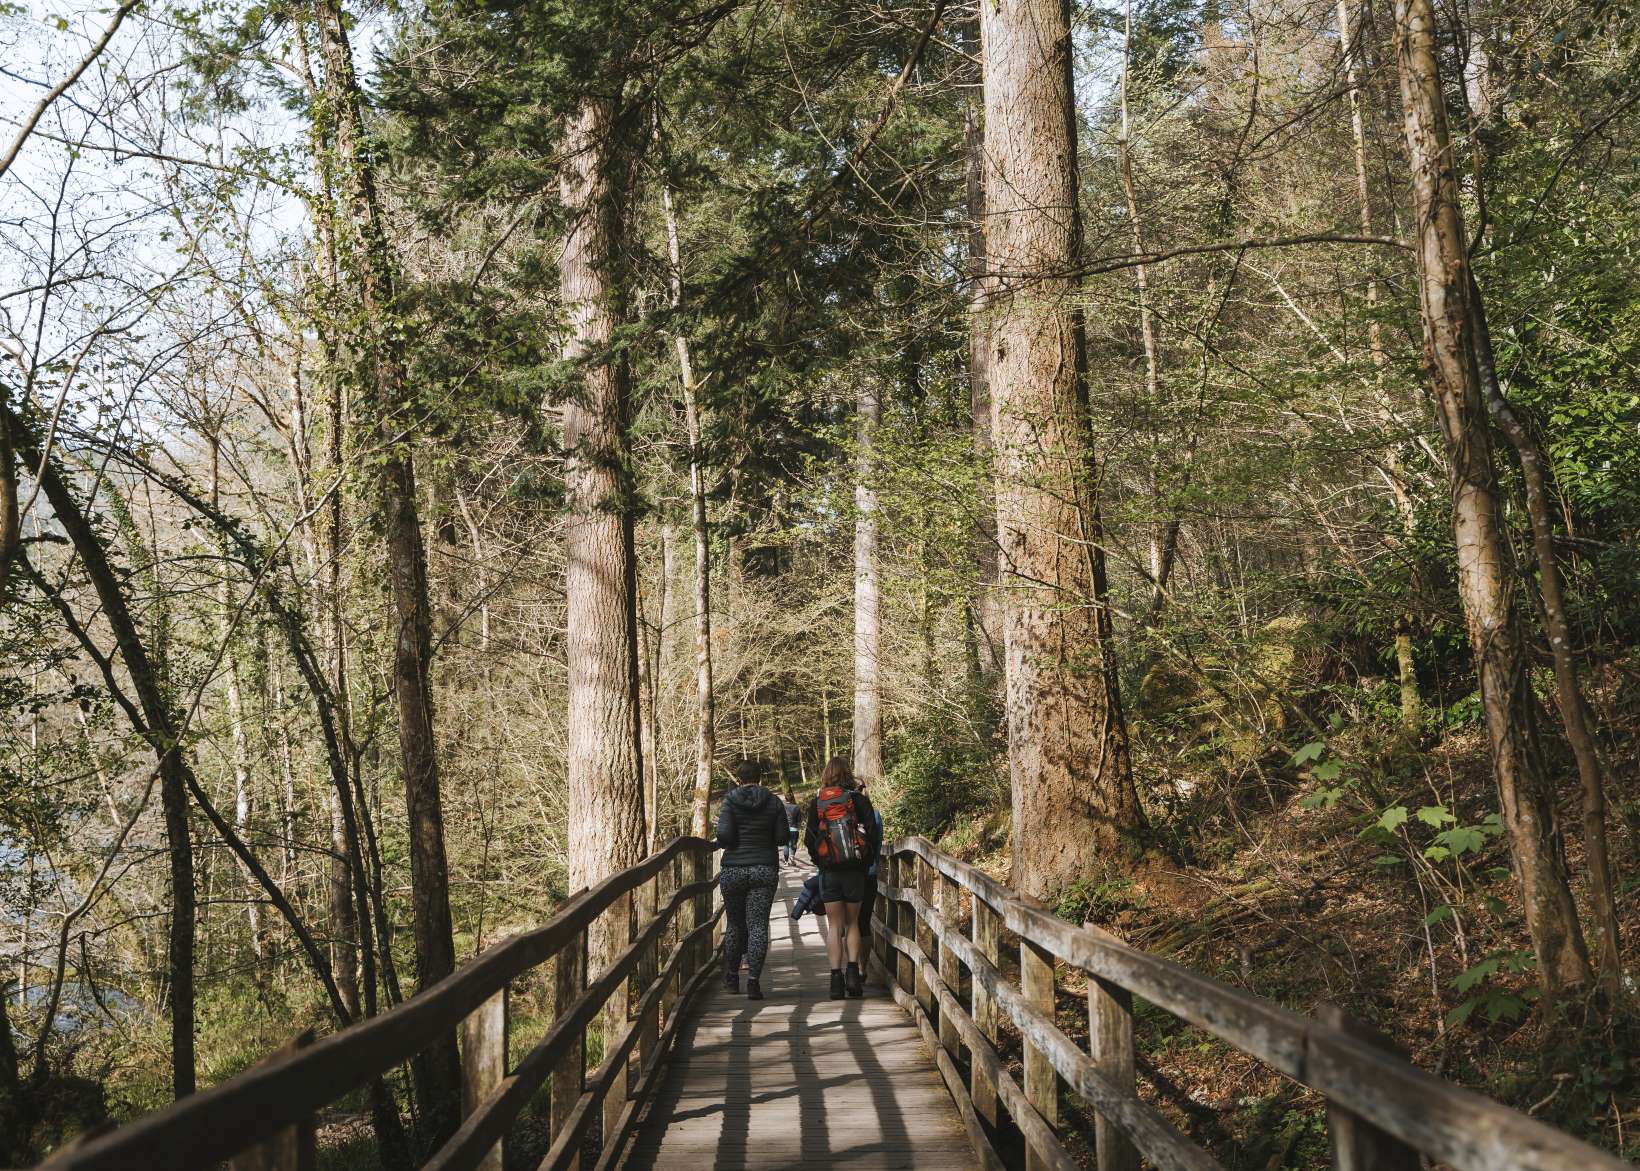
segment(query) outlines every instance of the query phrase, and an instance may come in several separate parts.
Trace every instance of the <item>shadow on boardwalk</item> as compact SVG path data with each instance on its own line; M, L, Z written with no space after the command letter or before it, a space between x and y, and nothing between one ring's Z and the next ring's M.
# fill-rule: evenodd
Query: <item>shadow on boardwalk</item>
M729 993L719 984L684 1025L675 1057L623 1164L630 1171L787 1171L829 1165L872 1170L919 1167L964 1171L977 1165L955 1109L916 1028L880 986L869 985L865 1000L828 1000L828 968L818 919L808 916L793 924L788 913L807 871L786 870L772 913L772 947L763 982L768 999L760 1004Z

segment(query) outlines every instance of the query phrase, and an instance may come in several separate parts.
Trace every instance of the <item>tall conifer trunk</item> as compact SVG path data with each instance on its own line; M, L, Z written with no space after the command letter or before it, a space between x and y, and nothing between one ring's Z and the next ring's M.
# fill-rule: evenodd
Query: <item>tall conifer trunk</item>
M568 801L575 833L570 838L569 882L574 891L642 860L645 824L639 744L635 555L628 443L629 377L624 361L610 351L623 311L618 265L618 239L623 228L616 175L619 150L613 102L589 97L566 119L559 195L569 221L560 264L560 295L571 325L565 358L581 365L581 378L562 409L568 518L565 529L568 693ZM603 915L589 941L589 971L601 970L628 944L630 898ZM624 1028L625 1005L620 996L611 1000L606 1027Z
M1134 849L1143 827L1116 682L1085 377L1085 336L1072 270L1080 252L1068 0L999 0L981 5L985 71L986 245L999 544L1002 561L1015 884L1032 895L1049 895L1085 874L1098 855Z
M854 657L855 679L853 730L853 770L862 783L876 784L883 776L883 754L880 668L881 650L880 577L878 554L878 503L874 484L873 450L876 431L881 421L881 388L874 376L861 378L857 395L857 432L858 450L855 498L857 511L854 546Z
M1436 22L1431 0L1395 0L1395 39L1403 106L1404 131L1412 171L1420 297L1425 339L1425 359L1449 465L1459 589L1475 658L1502 812L1544 991L1551 996L1588 981L1591 970L1568 880L1555 801L1544 767L1513 584L1516 571L1509 558L1501 522L1501 502L1475 351L1476 306L1471 303L1466 237L1436 55Z
M395 302L395 273L376 190L374 166L363 140L362 101L353 66L344 15L338 0L318 0L315 13L320 40L330 138L349 211L343 265L359 303L360 328L350 340L357 356L359 381L384 446L379 487L389 581L396 621L393 670L410 847L412 908L418 987L424 990L454 971L455 959L434 729L431 679L431 623L425 551L419 518L414 464L408 437L397 433L412 424L402 333ZM427 1137L441 1142L459 1122L459 1062L454 1035L427 1049L415 1065Z

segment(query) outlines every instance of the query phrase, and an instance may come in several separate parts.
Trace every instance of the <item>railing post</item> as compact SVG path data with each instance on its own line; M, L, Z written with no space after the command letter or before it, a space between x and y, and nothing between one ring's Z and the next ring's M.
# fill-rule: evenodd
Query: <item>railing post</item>
M609 1069L607 1082L601 1087L602 1139L605 1150L618 1128L630 1088L629 1061L624 1060L614 1067L609 1065L609 1055L624 1036L630 1023L630 990L632 977L628 977L611 993L602 1010L603 1059L600 1064ZM616 942L610 948L612 954L617 954L635 938L633 920L636 901L631 890L614 897L605 914L608 918L608 930Z
M505 986L462 1021L460 1031L460 1051L462 1071L462 1114L464 1118L472 1113L507 1075L508 1015L507 990ZM479 1171L503 1171L503 1140L499 1140L478 1165Z
M1136 1097L1131 993L1089 973L1088 980L1090 1054L1095 1065L1106 1078L1127 1095ZM1128 1138L1102 1114L1095 1115L1097 1165L1100 1171L1139 1171L1139 1152Z
M1025 1003L1050 1021L1054 1020L1054 956L1027 939L1020 938L1021 989ZM1049 1056L1031 1044L1028 1037L1024 1040L1024 1087L1027 1100L1045 1122L1057 1130L1057 1076ZM1027 1144L1026 1171L1038 1171L1051 1166L1044 1154Z
M686 971L688 960L685 956L674 969L672 977L662 991L660 1003L660 1022L664 1024L672 1019L680 990L689 977ZM684 882L684 855L681 853L674 857L662 873L658 897L658 907L668 906ZM669 962L677 948L681 937L680 924L686 923L687 905L674 914L662 936L661 955L665 956L662 966Z
M942 929L950 934L960 931L962 887L956 880L944 874L939 874L939 910ZM959 958L951 948L941 942L939 946L938 964L940 977L954 998L961 997L961 971ZM942 1046L954 1059L960 1057L960 1041L955 1022L948 1019L942 1006L939 1023L939 1037Z
M993 970L1000 971L999 916L976 891L972 893L971 933L975 949L990 962ZM976 1027L994 1046L998 1038L998 1022L995 1000L985 982L976 974L972 982L970 1012ZM999 1122L997 1090L978 1060L971 1062L970 1095L977 1113L994 1127Z
M896 953L895 976L897 985L907 993L913 993L917 983L913 961L908 951L900 950ZM897 934L908 940L915 938L916 917L908 900L902 898L896 901ZM903 892L908 891L913 881L915 854L905 853L896 857L895 884Z
M642 1009L635 1049L636 1057L635 1066L640 1079L654 1053L658 1034L658 1004ZM632 999L642 1004L659 972L658 950L663 941L658 936L643 950L631 981ZM656 875L643 883L636 891L637 906L636 911L637 929L641 932L653 923L658 913L660 875Z
M1338 1171L1419 1171L1421 1161L1418 1152L1399 1139L1329 1099L1327 1103L1327 1120L1334 1167ZM1316 1015L1322 1023L1375 1047L1398 1056L1404 1056L1389 1040L1365 1024L1347 1015L1336 1005L1325 1003L1318 1007Z
M884 969L892 974L890 950L886 937L888 931L897 931L897 915L894 903L882 897L880 892L874 910L875 916L879 921L879 929L872 932L869 938L869 943L878 962ZM879 875L877 881L880 888L884 883L891 885L895 882L892 860L886 851L888 847L886 841L882 847L884 852L879 856L878 865Z
M317 1165L315 1118L308 1115L261 1142L234 1155L228 1161L229 1171L314 1171ZM309 1029L296 1036L271 1055L270 1059L284 1056L311 1045L316 1037L314 1031Z
M551 1081L549 1132L553 1140L559 1136L576 1106L585 1086L586 1060L585 1035L583 1031L554 1068ZM587 979L587 931L583 928L558 953L555 963L553 999L553 1015L555 1020L568 1013L585 990ZM579 1155L565 1164L570 1171L579 1167Z
M690 885L707 880L710 872L710 860L709 847L692 844L687 853L687 877ZM692 895L687 908L686 928L691 931L705 922L710 914L710 891ZM696 939L690 946L690 953L685 962L686 973L680 973L680 980L686 981L694 976L707 961L709 955L708 940Z
M920 854L914 854L912 863L915 876L915 885L924 905L930 908L934 906L933 882L934 870ZM930 963L937 964L937 948L932 926L924 922L921 912L914 910L915 938L920 949ZM926 967L917 964L915 980L915 994L924 1011L933 1023L937 1010L937 1004L926 975Z

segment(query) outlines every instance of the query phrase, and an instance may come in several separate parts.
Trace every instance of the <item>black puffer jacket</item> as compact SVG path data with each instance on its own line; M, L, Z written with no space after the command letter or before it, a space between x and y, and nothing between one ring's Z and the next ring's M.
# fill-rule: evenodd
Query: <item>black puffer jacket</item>
M784 804L776 795L762 785L743 785L732 790L723 798L716 826L716 841L723 850L722 866L778 866L778 847L788 840L789 832Z

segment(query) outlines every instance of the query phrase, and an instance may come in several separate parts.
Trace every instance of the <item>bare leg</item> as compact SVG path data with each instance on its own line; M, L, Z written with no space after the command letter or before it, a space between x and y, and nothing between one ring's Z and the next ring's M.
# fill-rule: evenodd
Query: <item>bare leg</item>
M851 904L839 902L826 903L825 926L826 949L832 970L839 970L843 967L845 946L844 935L844 909Z
M860 903L849 902L840 904L842 912L840 926L845 936L847 957L849 962L859 964L862 951L862 939L859 921ZM828 907L828 918L831 913Z

